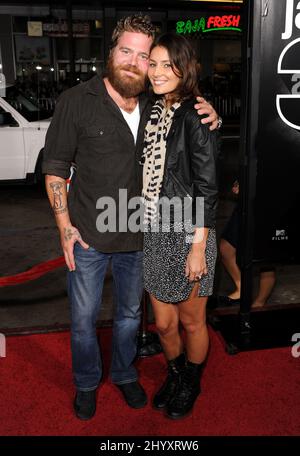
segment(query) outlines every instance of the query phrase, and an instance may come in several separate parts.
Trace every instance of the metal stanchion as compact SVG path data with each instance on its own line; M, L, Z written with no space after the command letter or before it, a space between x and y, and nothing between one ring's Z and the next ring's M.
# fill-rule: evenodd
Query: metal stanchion
M138 334L138 348L137 353L138 357L146 357L161 353L162 349L157 332L148 331L148 311L149 297L148 293L144 290L142 301L142 317L141 326L140 330Z

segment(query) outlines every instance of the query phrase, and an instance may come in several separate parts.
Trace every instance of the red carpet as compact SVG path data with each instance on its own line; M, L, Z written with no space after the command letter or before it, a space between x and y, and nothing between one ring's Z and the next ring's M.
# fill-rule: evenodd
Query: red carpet
M202 381L203 391L191 416L180 421L167 420L160 412L152 410L150 403L142 410L132 410L125 405L118 390L111 384L106 375L105 380L99 391L96 416L90 422L81 422L74 417L72 409L73 391L69 342L69 333L55 333L7 338L6 358L0 358L0 405L1 413L0 436L20 435L45 435L132 436L136 435L151 436L213 436L270 435L287 436L300 434L300 358L292 358L291 348L287 348L241 353L232 357L226 354L220 341L215 333L210 330L211 340L210 355ZM138 366L142 383L151 398L161 382L164 375L164 366L163 355L138 361ZM109 361L110 345L110 330L105 329L101 331L103 354L107 365Z

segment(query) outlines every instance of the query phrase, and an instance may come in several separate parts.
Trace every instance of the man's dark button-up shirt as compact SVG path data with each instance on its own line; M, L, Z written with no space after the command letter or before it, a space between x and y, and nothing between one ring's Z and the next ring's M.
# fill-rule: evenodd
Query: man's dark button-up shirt
M72 224L79 230L83 240L96 249L103 252L117 252L136 251L142 249L142 232L134 233L124 231L124 227L119 230L119 189L127 189L127 200L133 197L140 196L142 185L142 168L139 164L139 156L142 149L144 134L144 129L151 110L151 105L145 95L139 96L140 121L136 146L131 131L120 110L109 95L102 80L98 75L87 82L66 91L59 98L52 121L47 133L43 159L43 173L64 178L69 178L71 164L75 163L76 171L71 183L68 199L68 207ZM96 222L101 210L96 208L97 200L102 197L110 197L116 204L117 214L116 225L116 232L99 232L96 226ZM121 210L126 211L123 201Z

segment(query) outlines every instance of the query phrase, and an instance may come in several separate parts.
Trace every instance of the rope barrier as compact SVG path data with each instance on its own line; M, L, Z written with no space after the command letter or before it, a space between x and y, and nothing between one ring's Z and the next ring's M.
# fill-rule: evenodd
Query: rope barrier
M30 281L36 280L38 278L55 269L65 265L64 255L53 260L50 260L39 264L26 271L12 276L0 277L0 287L11 286L24 283ZM67 185L67 193L69 190L69 188L74 171L73 165L72 165L70 176L66 181Z
M62 256L55 259L44 262L37 265L26 271L12 276L0 277L0 287L11 286L24 283L30 281L34 280L57 268L61 267L65 265L65 261L64 256Z

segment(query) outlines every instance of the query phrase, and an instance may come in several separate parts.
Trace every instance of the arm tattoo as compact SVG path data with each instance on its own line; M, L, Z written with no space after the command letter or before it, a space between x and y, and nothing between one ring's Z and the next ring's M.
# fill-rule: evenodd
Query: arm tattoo
M64 237L66 241L70 240L74 234L79 239L81 239L81 236L78 230L70 228L64 228Z
M57 181L49 184L53 192L54 200L53 205L52 207L55 214L61 214L67 212L67 208L63 203L62 199L63 193L62 194L63 183L59 181Z

